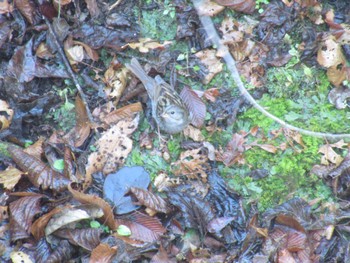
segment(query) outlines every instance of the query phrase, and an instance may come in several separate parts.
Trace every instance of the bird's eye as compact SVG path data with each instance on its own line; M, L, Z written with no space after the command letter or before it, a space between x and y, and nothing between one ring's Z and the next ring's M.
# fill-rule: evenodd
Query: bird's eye
M171 111L170 114L173 115L176 113L173 111Z

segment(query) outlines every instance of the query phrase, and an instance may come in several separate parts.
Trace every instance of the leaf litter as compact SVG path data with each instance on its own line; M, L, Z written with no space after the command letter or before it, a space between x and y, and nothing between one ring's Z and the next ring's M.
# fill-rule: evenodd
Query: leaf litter
M350 261L346 253L349 211L344 203L308 201L298 198L291 199L261 214L252 203L247 203L243 196L231 189L222 177L222 170L235 168L237 173L248 163L247 152L259 149L271 155L292 151L298 155L309 148L309 141L296 132L286 129L269 130L266 136L260 127L231 129L247 106L245 99L222 87L232 83L223 72L222 53L216 52L202 28L194 8L185 1L178 0L172 5L146 2L136 8L133 4L120 2L108 7L91 0L84 5L62 2L60 11L54 3L37 4L30 1L15 1L13 5L5 2L1 4L1 26L0 51L6 62L0 64L2 73L0 95L0 133L5 154L0 158L1 207L7 216L1 217L2 233L0 258L5 262L20 260L35 262L65 262L77 257L92 262L126 262L144 260L155 262L326 262L337 260ZM349 79L346 49L349 43L348 21L338 21L333 12L339 12L340 2L327 11L319 1L270 1L259 16L254 1L204 1L201 11L215 18L223 40L236 60L239 72L253 88L261 89L256 98L263 94L267 67L281 67L293 62L287 36L303 21L310 21L309 29L301 38L304 42L298 47L303 59L325 68L328 81L337 88L328 98L339 109L347 107L347 88L343 83ZM136 89L137 81L131 80L124 66L129 56L141 56L143 65L148 62L150 75L171 73L175 88L182 87L182 97L192 115L192 125L183 133L187 141L180 137L170 138L164 147L147 121L147 106L141 104L142 89ZM332 189L335 195L345 200L349 198L349 157L343 154L349 145L343 141L325 143L320 149L318 174ZM140 35L139 20L160 9L178 24L176 41L188 44L190 52L180 53L173 39L159 40ZM74 74L89 75L90 83L78 97L71 83L65 79L72 78L62 66L54 41L61 43ZM128 159L146 166L149 153L164 159L167 164L150 173L139 166L123 167ZM54 123L62 123L74 107L75 123L62 132ZM257 169L249 174L257 181L269 176L265 169ZM315 27L324 23L330 28L329 32L316 32ZM51 21L55 34L45 24L38 11ZM53 166L60 159L65 166L59 172ZM251 15L241 19L228 9ZM195 84L193 80L214 86L205 89ZM25 146L31 138L33 145L23 150L17 146ZM182 85L182 75L188 78L187 86ZM52 115L43 122L45 114L51 111ZM107 23L91 23L93 18ZM59 10L64 16L56 19ZM88 108L95 108L91 117ZM176 70L181 76L177 81ZM219 133L220 140L213 139Z

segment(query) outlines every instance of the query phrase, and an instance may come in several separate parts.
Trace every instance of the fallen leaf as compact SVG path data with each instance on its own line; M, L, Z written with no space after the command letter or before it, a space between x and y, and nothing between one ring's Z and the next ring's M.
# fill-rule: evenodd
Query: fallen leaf
M222 71L223 67L223 63L221 63L220 59L216 57L216 50L212 50L206 49L207 50L203 50L196 53L195 56L199 58L201 61L206 67L208 71L208 73L205 77L202 82L207 85L212 79L215 75Z
M149 38L140 38L138 42L129 43L126 45L133 49L140 49L138 50L142 53L148 53L150 50L155 49L164 49L165 47L166 46L172 44L172 41L164 41L163 45Z
M3 100L0 100L0 112L3 114L0 114L0 131L7 129L10 125L14 114L14 111L12 110L7 102Z
M206 113L206 106L205 104L193 90L186 86L181 90L180 96L184 103L188 109L190 114L191 122L194 126L198 128L202 126L204 124Z
M204 141L205 137L204 137L199 129L194 127L190 125L183 130L185 136L190 138L195 141L199 142Z
M6 170L2 171L0 171L0 184L3 184L3 187L8 190L12 190L16 185L21 178L23 172L13 167L7 167Z

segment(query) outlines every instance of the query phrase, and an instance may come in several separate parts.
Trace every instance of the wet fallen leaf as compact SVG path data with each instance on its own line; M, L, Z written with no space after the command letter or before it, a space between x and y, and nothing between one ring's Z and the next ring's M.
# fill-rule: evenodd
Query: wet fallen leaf
M0 131L7 129L10 125L14 114L14 111L12 110L7 102L3 100L0 100L0 112L2 112L2 114L0 114Z
M117 248L113 247L110 247L109 245L105 243L102 243L99 245L91 252L90 263L110 263L113 257L117 252Z

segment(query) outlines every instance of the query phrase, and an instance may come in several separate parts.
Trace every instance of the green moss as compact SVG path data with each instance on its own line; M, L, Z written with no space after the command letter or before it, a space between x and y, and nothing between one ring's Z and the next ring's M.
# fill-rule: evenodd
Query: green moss
M152 180L157 176L160 171L170 172L170 165L160 156L156 154L150 150L142 149L142 152L138 146L135 146L126 160L125 166L141 166L145 168L150 174Z
M176 34L177 24L175 14L175 8L170 3L170 1L166 0L163 7L157 10L141 10L141 32L142 36L163 41L164 40L168 40L175 39Z

